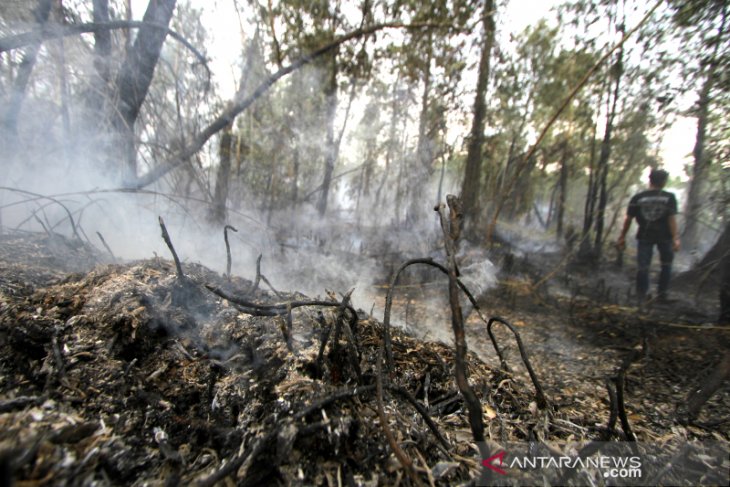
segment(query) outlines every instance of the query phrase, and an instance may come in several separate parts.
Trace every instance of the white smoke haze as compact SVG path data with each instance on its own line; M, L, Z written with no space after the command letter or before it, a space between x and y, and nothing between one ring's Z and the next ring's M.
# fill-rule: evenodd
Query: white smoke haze
M318 121L301 116L298 104L313 103L321 95L324 76L311 66L280 81L281 85L298 82L298 100L286 99L286 90L273 89L237 118L239 128L256 123L255 111L278 123L258 128L260 139L244 141L253 145L275 141L286 154L296 147L302 159L298 204L269 204L232 170L226 222L239 232L229 232L233 274L251 280L255 279L257 256L262 255L261 271L278 291L295 291L320 298L330 291L340 295L354 289L352 303L382 319L385 288L395 270L408 259L428 257L445 264L441 231L433 206L448 193L457 193L461 176L448 169L442 180L439 161L434 161L431 175L417 187L413 181L415 115L405 118L407 125L396 128L403 144L393 156L386 176L383 156L373 162L369 192L361 191L367 145L364 138L374 132L378 148L386 142L392 105L390 89L380 94L368 92L368 103L373 104L372 119L365 118L366 103L356 101L349 112L325 217L320 216L315 207L324 164L321 159L325 133ZM223 225L210 223L211 201L218 160L218 137L213 137L195 159L140 192L120 192L119 171L109 167L124 162L109 160L110 135L84 101L95 73L88 45L75 38L64 39L67 66L72 67L70 91L64 98L59 94L57 62L50 42L42 46L17 123L17 134L0 133L5 148L0 155L2 178L0 194L0 232L53 233L75 238L66 210L70 211L81 238L98 249L101 257L106 254L97 233L101 234L117 259L131 260L172 257L161 236L158 215L163 218L179 258L185 263L199 263L221 274L227 269ZM166 161L216 115L222 105L213 92L201 93L199 79L177 79L170 66L182 65L180 48L168 40L138 121L138 174ZM451 340L445 275L437 271L409 269L400 282L440 287L444 292L430 293L419 322L406 322L404 314L394 309L394 325L411 326L416 334L446 341ZM477 297L496 283L496 271L484 252L464 241L460 254L462 279ZM271 165L270 157L285 157L262 151L241 162L240 173ZM247 94L270 75L264 65L252 65L248 73ZM343 127L347 90L341 89L336 131ZM416 198L423 218L407 220L411 198ZM403 110L417 111L418 105L402 95ZM17 24L11 31L22 33L33 26ZM11 88L4 85L1 95L6 96ZM417 91L404 85L403 93ZM184 102L176 111L173 103Z

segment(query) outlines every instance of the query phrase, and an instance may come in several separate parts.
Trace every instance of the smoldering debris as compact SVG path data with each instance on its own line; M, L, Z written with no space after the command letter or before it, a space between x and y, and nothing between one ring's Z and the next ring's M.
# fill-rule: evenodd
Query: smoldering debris
M382 324L341 300L332 300L333 306L284 306L284 312L260 316L209 291L206 285L249 300L263 309L270 303L307 302L306 296L288 293L277 298L262 289L253 290L252 282L215 273L198 264L183 264L186 280L178 279L174 263L158 258L123 264L101 264L86 273L70 274L56 265L60 260L39 257L56 251L46 237L4 235L0 292L0 389L0 447L17 481L112 485L177 480L185 484L209 485L228 476L240 483L330 483L343 478L358 483L396 483L404 473L385 441L376 413L375 360L383 332ZM454 353L445 345L420 341L395 330L391 331L395 367L383 398L390 429L416 463L417 475L443 483L462 482L477 476L479 465L453 377ZM508 415L529 417L530 389L510 379L495 387L502 375L470 355L469 372L475 391L494 391L479 399L489 411L506 400ZM343 315L348 317L348 333L333 330ZM280 331L289 326L289 345ZM102 256L88 255L89 264Z
M84 247L73 251L75 257L90 264L88 270L69 273L58 258L47 258L58 250L46 235L4 236L0 260L0 462L18 484L107 485L262 485L397 485L410 475L408 482L448 485L472 482L480 473L481 457L473 438L464 401L454 380L455 352L447 345L417 339L391 327L392 367L382 375L377 372L384 335L384 325L349 303L349 291L314 300L299 293L271 293L240 277L219 274L201 265L182 262L183 280L171 260L156 258L120 264L97 263L107 255ZM585 426L596 418L576 422L576 411L536 407L534 387L501 368L492 368L470 353L465 361L471 387L479 402L489 438L501 441L589 439L597 430Z

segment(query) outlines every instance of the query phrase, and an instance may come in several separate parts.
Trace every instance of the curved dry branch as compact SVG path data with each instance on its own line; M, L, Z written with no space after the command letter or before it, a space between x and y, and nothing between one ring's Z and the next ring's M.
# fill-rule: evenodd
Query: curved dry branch
M229 281L231 278L231 274L232 260L231 256L230 245L228 235L228 230L231 230L235 232L239 232L236 228L230 225L224 225L224 238L226 249L227 257L226 276Z
M259 304L233 296L214 286L206 284L205 286L208 290L222 298L241 307L244 312L260 316L279 316L286 315L288 309L293 309L308 306L333 307L341 307L342 303L318 300L306 301L294 301L290 302L265 305ZM350 323L351 327L356 324L358 317L356 310L350 305L344 306L350 313Z
M392 278L386 295L386 299L383 322L384 328L384 337L387 363L389 371L393 369L393 360L392 347L390 333L390 319L393 297L393 292L397 284L400 274L407 268L412 265L419 264L423 264L431 266L439 270L448 276L449 271L446 267L434 261L430 258L416 258L408 261L401 265ZM482 314L475 298L461 280L457 279L457 284L467 297L474 308L485 323L487 321Z
M333 50L342 44L357 38L373 34L381 30L392 28L399 28L410 29L451 27L451 24L418 23L408 24L397 22L371 25L342 35L333 41L321 47L280 69L265 80L248 96L244 98L241 90L236 94L232 103L210 124L195 138L190 146L182 150L171 160L154 168L144 175L137 179L132 188L139 189L153 183L183 163L197 153L211 137L233 122L236 116L245 110L272 87L278 80Z
M4 190L21 194L32 197L36 199L46 199L55 203L59 205L67 214L74 235L79 241L83 241L82 240L78 233L76 225L71 212L64 204L57 199L52 197L10 187L0 186L0 190Z
M536 394L537 404L539 408L544 409L549 404L536 374L531 365L519 333L516 330L509 322L499 317L491 317L487 325L487 330L493 345L499 357L502 367L506 369L506 362L501 351L498 346L492 330L492 325L497 322L506 326L514 335L524 364L536 389Z

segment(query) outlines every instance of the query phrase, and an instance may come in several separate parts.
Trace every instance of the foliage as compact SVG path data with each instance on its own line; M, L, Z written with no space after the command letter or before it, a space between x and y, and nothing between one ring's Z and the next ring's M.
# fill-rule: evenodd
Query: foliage
M217 139L160 184L174 192L211 200L216 180L225 177L231 186L226 201L232 209L255 208L271 219L294 208L319 206L329 198L331 208L352 212L358 221L366 221L375 205L397 225L419 212L428 215L437 195L460 190L470 123L482 12L480 3L473 0L391 0L356 4L339 0L237 2L242 26L240 89L236 100L250 95L275 72L341 36L365 26L392 22L419 27L379 30L344 43L272 85L251 107L231 121L233 162L229 174L218 174ZM675 118L694 114L682 101L695 94L710 65L727 74L729 46L718 38L718 18L725 1L672 2L657 12L577 93L529 160L524 157L565 98L608 49L634 25L648 6L637 0L573 0L556 11L559 24L543 21L507 38L500 23L488 89L480 193L482 210L504 201L507 218L539 217L548 231L570 225L592 233L600 182L606 193L607 232L646 167L663 164L657 155L663 131ZM91 101L103 88L93 35L45 42L33 70L19 128L24 140L60 140L70 137L83 141L94 164L103 160L109 132ZM170 163L231 100L220 100L189 48L166 41L135 127L135 153L139 173ZM706 148L711 160L709 204L719 210L728 197L728 81L725 73L712 87ZM189 2L178 2L171 27L204 54L210 36L201 10ZM4 35L25 31L34 18L27 2L5 2L0 9L0 26ZM23 49L0 54L0 96L6 99L24 59ZM92 2L68 1L53 13L53 22L70 25L92 21ZM606 177L600 181L596 165L615 86L619 79ZM112 53L105 62L112 73L120 70L128 44L126 29L112 31ZM126 19L125 1L110 1L111 20ZM107 108L115 103L113 92L102 103ZM50 115L41 121L36 115L41 110ZM725 211L715 211L715 226Z

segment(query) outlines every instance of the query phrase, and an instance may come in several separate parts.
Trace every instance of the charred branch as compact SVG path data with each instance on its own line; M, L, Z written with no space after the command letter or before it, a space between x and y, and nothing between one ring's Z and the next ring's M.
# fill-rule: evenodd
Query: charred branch
M427 425L439 442L443 449L444 453L450 456L449 450L451 449L451 446L446 439L441 433L436 424L430 416L427 410L407 389L397 386L391 385L388 389L400 395L408 401L412 405L425 421Z
M355 371L359 382L361 379L361 369L359 363L359 352L353 330L345 320L345 312L350 305L351 294L355 289L351 289L346 295L344 295L337 312L337 316L335 321L332 348L334 356L337 357L338 353L340 336L343 330L346 336L349 350L348 354L351 365Z
M236 472L245 463L251 463L265 448L270 442L276 438L281 428L289 421L297 421L303 419L312 413L325 407L330 404L343 399L352 397L369 392L375 389L376 385L370 385L366 386L359 386L352 388L341 389L322 399L315 401L311 404L293 415L279 420L266 435L260 438L253 446L248 448L242 453L236 456L215 472L207 477L198 481L194 485L198 487L210 487L221 481Z
M720 362L714 369L711 375L704 381L700 387L692 390L686 400L686 411L681 411L684 416L682 420L686 422L695 420L698 416L703 406L722 385L724 381L730 378L730 351L725 351Z
M175 250L168 232L163 219L160 215L158 218L162 233L162 237L166 244L170 250L173 256L177 272L178 279L183 280L185 278L179 258Z
M251 314L261 316L277 316L284 315L289 307L293 309L308 306L335 307L341 306L341 303L329 301L316 300L308 301L294 301L286 303L270 304L265 305L256 303L235 297L216 287L211 285L204 285L208 290L222 298L247 310L251 311ZM357 313L353 307L347 304L346 308L351 314L350 321L351 327L357 320Z
M466 357L467 349L463 319L457 284L458 272L456 261L457 240L460 234L463 215L460 201L452 195L447 195L447 201L450 212L448 218L442 202L435 209L439 214L448 263L449 295L456 352L455 362L455 374L458 387L466 403L469 415L469 422L474 440L478 444L482 458L489 458L489 452L484 439L484 428L481 405L476 395L468 382Z
M625 380L625 375L626 371L622 368L619 372L615 380L616 386L616 398L618 411L618 415L622 425L622 428L626 437L627 441L635 442L636 438L631 428L626 411L624 398Z
M116 258L114 254L101 233L97 231L96 233L100 240L102 244L109 254L113 262L116 262Z
M493 323L500 323L504 325L514 334L519 350L521 357L535 388L537 404L539 408L543 409L547 407L548 403L542 387L530 363L525 347L519 334L515 328L508 322L502 318L498 317L491 317L487 326L488 334L500 360L501 365L503 369L508 370L506 361L498 345L492 329Z
M385 411L384 404L384 384L382 367L384 347L382 342L378 350L376 369L376 389L377 411L382 430L390 447L398 461L416 485L423 485L415 469L412 461L399 445L389 425L388 415Z
M33 197L35 199L46 199L54 203L59 205L66 213L70 223L73 234L79 242L82 240L78 233L76 225L71 212L62 202L55 198L31 192L14 188L8 187L0 186L0 190L4 190L17 193L24 195Z
M226 276L229 281L231 278L231 271L232 261L229 241L228 234L228 229L238 233L237 229L230 225L225 225L224 230L224 239L226 247L227 260L226 271Z
M342 320L342 326L348 338L352 366L360 380L361 370L359 364L359 353L353 331L358 319L357 311L348 303L349 293L342 303L316 300L310 301L298 301L269 305L258 304L232 296L220 289L210 285L206 285L206 289L238 306L240 311L256 316L277 316L288 315L287 322L282 327L282 333L289 347L291 347L291 311L296 308L308 306L337 307L342 309L341 314L343 318L345 309L350 313L349 323ZM329 332L321 344L320 357L323 353Z
M248 293L252 295L258 288L261 281L267 284L267 285L276 296L280 298L281 294L276 290L270 282L261 272L261 262L263 254L259 254L256 264L256 275L253 283Z
M618 406L615 388L614 387L610 380L606 380L606 386L609 398L609 402L610 414L606 429L603 435L603 439L607 441L616 434L615 427L618 415Z
M390 317L393 299L393 293L397 285L398 280L402 272L411 265L420 264L428 265L433 267L448 275L449 271L446 267L434 261L430 258L411 259L400 266L391 279L386 296L386 301L384 311L384 317L383 321L384 327L384 337L388 370L393 370L393 359L392 346L390 334ZM457 284L467 297L474 308L479 314L482 320L486 322L486 320L482 315L476 300L473 295L460 280L457 279Z

